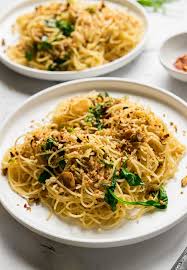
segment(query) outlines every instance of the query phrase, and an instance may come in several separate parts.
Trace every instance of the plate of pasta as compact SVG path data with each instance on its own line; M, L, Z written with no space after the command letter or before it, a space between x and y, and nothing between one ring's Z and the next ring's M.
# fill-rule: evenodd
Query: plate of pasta
M89 0L75 1L66 0L64 1L24 0L6 13L0 19L0 60L7 66L15 71L24 75L40 79L62 81L96 76L108 73L129 63L142 52L147 38L148 26L148 20L144 9L138 4L129 0L101 1L87 1Z
M79 80L56 85L35 95L26 101L3 125L0 135L0 161L1 165L0 196L1 203L14 218L33 231L60 242L73 245L89 247L110 247L131 244L147 239L167 230L185 217L187 213L187 176L186 136L187 122L186 103L177 97L161 89L117 78L99 78Z

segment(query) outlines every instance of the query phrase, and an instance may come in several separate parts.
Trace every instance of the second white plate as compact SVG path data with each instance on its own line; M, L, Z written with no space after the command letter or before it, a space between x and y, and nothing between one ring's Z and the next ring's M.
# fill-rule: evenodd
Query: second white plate
M130 52L126 55L109 63L81 71L49 71L39 70L31 68L18 64L11 60L9 58L6 53L6 46L15 44L17 39L17 35L13 35L12 30L12 26L15 22L17 17L25 13L32 11L34 7L42 3L46 2L46 0L24 0L12 8L7 12L0 18L0 42L3 38L5 41L5 46L0 45L0 61L8 67L13 70L23 75L39 79L59 81L64 81L82 78L93 77L105 74L113 71L125 65L126 65L139 55L143 51L145 43L147 38L148 28L148 21L145 10L137 3L130 0L110 0L106 1L107 4L114 6L118 8L127 9L129 12L134 14L142 20L144 27L144 34L139 44Z
M54 240L68 244L87 247L110 247L130 244L145 240L167 230L183 219L187 214L187 188L181 189L181 179L187 175L187 156L185 155L181 162L174 179L170 180L166 188L169 200L167 211L156 211L152 214L148 214L142 217L139 222L133 221L126 222L119 228L97 232L92 230L86 230L82 229L76 225L68 224L64 221L54 216L48 221L46 219L48 215L48 209L40 205L32 207L31 213L24 208L25 200L11 190L6 177L1 176L0 183L0 201L2 204L12 216L31 230ZM0 164L4 152L12 145L18 136L29 130L32 120L40 120L47 115L61 99L93 90L107 91L113 96L119 96L128 95L133 99L146 106L150 106L153 111L169 125L172 132L175 132L174 128L168 124L173 122L177 124L178 129L175 135L183 144L187 146L187 140L185 132L187 129L187 104L176 96L164 90L157 88L137 83L115 78L98 78L94 79L87 79L56 85L35 95L26 101L6 122L3 126L0 132Z

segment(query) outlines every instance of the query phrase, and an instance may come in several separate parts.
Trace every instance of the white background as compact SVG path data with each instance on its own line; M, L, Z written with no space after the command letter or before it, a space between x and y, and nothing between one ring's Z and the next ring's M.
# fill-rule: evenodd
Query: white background
M71 247L56 243L34 234L19 224L0 206L0 269L5 270L19 269L20 270L34 270L38 269L53 270L105 270L170 270L172 266L180 254L187 245L187 219L183 222L164 234L150 240L135 245L117 248L107 249L91 249ZM131 64L123 68L108 75L108 76L127 77L132 79L162 87L174 93L187 101L187 84L175 80L169 77L160 64L158 58L158 51L161 44L167 37L178 32L187 31L187 0L178 0L168 5L166 14L149 13L151 31L149 37L146 49L142 55ZM0 63L0 123L27 98L31 95L55 83L48 82L26 78L9 70ZM18 0L0 0L0 12ZM48 245L51 249L44 246Z

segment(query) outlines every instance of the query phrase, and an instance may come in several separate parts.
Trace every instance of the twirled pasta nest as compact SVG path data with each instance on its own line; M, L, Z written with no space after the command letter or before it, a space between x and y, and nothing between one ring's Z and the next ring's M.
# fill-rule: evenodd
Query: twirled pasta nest
M184 152L184 147L168 130L165 124L151 111L125 97L119 98L113 98L104 93L100 94L93 92L88 95L73 98L62 102L55 108L46 124L41 124L32 131L25 134L22 138L17 140L15 144L6 154L3 161L3 172L8 175L9 182L13 190L28 199L29 203L40 202L46 205L61 218L67 218L78 222L86 228L110 228L119 224L125 219L131 219L138 218L146 212L155 210L167 208L168 200L164 187L167 182L175 173L179 162Z
M123 56L132 50L140 41L143 34L143 23L134 15L124 10L112 8L106 5L102 2L97 4L88 4L81 2L69 3L68 1L64 3L58 2L37 6L33 12L18 17L16 24L16 28L19 33L19 40L17 44L9 47L7 53L10 58L20 64L34 68L43 70L58 71L78 71L105 64Z

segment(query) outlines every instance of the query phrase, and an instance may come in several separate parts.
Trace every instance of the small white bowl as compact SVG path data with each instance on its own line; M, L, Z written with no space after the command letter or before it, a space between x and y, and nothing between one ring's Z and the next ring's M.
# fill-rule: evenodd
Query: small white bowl
M175 35L166 40L163 44L160 49L160 61L163 66L168 72L171 76L175 78L184 82L187 82L187 72L176 69L174 65L178 57L180 57L186 54L187 54L187 32L183 32Z

